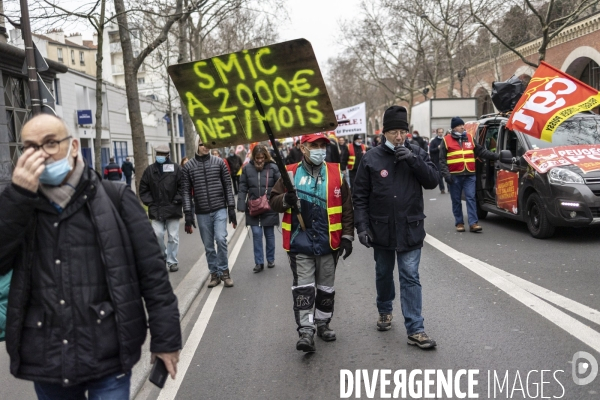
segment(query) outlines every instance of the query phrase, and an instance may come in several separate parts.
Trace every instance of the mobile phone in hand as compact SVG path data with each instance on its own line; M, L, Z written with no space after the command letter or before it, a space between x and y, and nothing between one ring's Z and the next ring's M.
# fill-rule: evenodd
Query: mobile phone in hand
M152 369L148 380L157 386L162 389L164 386L169 375L165 364L163 360L157 357Z

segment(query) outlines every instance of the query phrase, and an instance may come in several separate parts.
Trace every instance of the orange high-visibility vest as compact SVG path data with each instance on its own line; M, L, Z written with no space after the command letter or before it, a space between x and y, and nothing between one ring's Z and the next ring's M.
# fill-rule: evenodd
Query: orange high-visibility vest
M327 209L329 229L329 242L332 250L336 250L340 247L342 235L342 182L340 164L336 163L329 163L325 162L326 168L327 198ZM286 251L290 251L292 231L292 213L291 209L287 209L284 213L282 221L282 226L283 246ZM287 170L292 172L295 178L297 169L301 163L298 163L285 166Z
M470 172L475 172L475 159L474 150L475 146L473 138L471 134L467 133L468 140L464 142L462 147L457 139L453 138L451 134L444 136L443 140L444 140L447 150L447 164L450 173L460 173L465 171L465 169Z
M347 169L349 170L353 170L355 163L356 158L355 156L354 143L352 142L346 147L348 147L349 157L347 165ZM362 143L361 147L363 154L366 152L366 146Z

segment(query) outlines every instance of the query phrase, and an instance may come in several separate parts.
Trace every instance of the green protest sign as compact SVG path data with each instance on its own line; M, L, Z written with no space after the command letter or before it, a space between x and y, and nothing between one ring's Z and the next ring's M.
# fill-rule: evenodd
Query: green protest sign
M170 66L168 71L203 143L210 147L222 147L268 140L263 120L267 120L276 138L282 138L324 131L334 130L337 126L336 118L316 59L311 44L304 38L259 48L246 50L198 61ZM254 93L261 102L265 113L264 118L255 106Z

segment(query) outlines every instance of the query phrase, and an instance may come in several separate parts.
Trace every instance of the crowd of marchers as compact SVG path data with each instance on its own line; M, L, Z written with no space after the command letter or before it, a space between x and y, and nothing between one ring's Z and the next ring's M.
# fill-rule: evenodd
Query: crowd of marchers
M465 231L460 194L465 193L470 231L480 232L475 207L475 156L494 159L498 156L480 147L464 129L464 122L457 116L450 121L450 133L439 130L430 144L413 132L410 138L406 108L394 105L385 111L381 136L369 149L358 134L351 141L322 133L304 135L285 155L286 173L294 185L291 191L274 160L274 149L262 144L255 145L244 161L231 149L225 158L205 146L197 136L194 157L174 164L167 146L156 147L155 161L143 172L137 197L129 187L134 166L110 163L101 175L86 165L78 138L69 132L61 118L45 115L33 117L23 128L21 154L14 169L11 184L0 195L0 340L5 340L13 376L32 381L39 399L86 398L129 398L131 370L138 361L149 328L151 360L161 359L174 379L182 343L178 305L167 274L178 271L179 222L183 218L187 235L198 229L204 246L210 277L207 287L234 286L228 263L227 224L238 225L236 210L245 214L245 225L250 227L253 240L255 274L275 266L275 227L279 225L292 277L293 311L297 326L297 350L315 352L315 335L328 343L338 336L332 328L336 292L335 275L338 259L351 256L356 231L360 244L373 251L377 300L376 329L387 332L392 325L395 294L394 271L397 265L401 291L400 302L408 344L425 349L435 348L436 342L425 333L419 267L425 233L423 189L449 188L457 231ZM125 172L128 184L116 183Z

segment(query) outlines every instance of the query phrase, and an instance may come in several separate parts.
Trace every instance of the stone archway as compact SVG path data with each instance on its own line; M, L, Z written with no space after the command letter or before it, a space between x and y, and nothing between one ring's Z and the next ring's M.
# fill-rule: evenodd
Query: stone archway
M562 70L568 74L581 81L598 90L600 90L600 52L588 46L584 46L576 49L565 59ZM600 113L600 107L591 110L596 113Z

